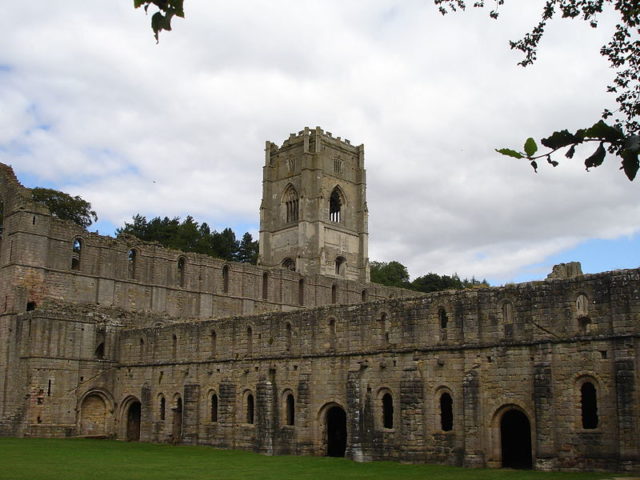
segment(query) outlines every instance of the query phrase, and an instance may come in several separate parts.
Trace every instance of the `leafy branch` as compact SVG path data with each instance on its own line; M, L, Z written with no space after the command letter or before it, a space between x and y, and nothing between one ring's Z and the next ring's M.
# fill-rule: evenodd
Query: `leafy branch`
M159 34L161 30L171 31L171 21L174 16L184 18L183 0L134 0L134 8L144 7L145 13L148 13L149 6L153 4L158 8L158 11L154 13L151 19L151 25L157 43L159 40Z
M551 156L560 150L567 148L565 157L570 159L574 156L577 145L593 142L599 143L597 149L584 161L586 170L600 166L603 162L608 152L621 158L621 168L629 180L634 180L639 169L640 135L627 135L620 127L610 126L601 120L589 128L577 130L574 134L566 130L556 131L550 136L541 140L542 145L550 149L544 153L538 154L538 146L533 138L528 138L525 143L522 152L507 148L496 149L497 152L507 156L519 159L527 159L537 173L538 160L545 159L554 168L560 163Z

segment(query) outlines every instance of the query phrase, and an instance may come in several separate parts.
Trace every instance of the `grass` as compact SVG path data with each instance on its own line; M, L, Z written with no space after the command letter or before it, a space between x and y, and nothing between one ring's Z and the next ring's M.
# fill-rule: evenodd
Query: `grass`
M549 473L530 471L469 469L428 465L406 465L393 462L356 463L345 459L318 457L277 456L269 457L248 452L229 450L219 450L208 447L175 446L141 443L127 443L104 440L70 439L26 439L0 438L0 479L15 480L121 480L223 480L250 479L254 480L357 479L411 480L415 479L444 480L579 480L611 478L612 474L582 473Z

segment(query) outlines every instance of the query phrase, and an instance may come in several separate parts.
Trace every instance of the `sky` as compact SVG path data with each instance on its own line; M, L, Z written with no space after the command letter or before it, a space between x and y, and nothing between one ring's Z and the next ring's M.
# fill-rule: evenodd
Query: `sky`
M193 217L219 231L229 226L240 236L247 230L257 237L265 140L281 144L291 133L317 126L365 147L371 260L402 262L413 278L430 272L486 279L493 285L544 279L555 263L580 261L585 274L640 266L640 181L631 182L619 171L619 159L608 156L603 166L586 173L582 160L592 152L580 149L572 161L559 156L560 167L543 164L536 175L526 161L500 156L494 148L520 148L526 137L543 138L555 130L584 128L598 121L603 108L616 105L606 89L614 74L598 51L612 33L616 17L605 16L596 30L579 20L554 20L548 27L534 67L518 67L522 55L509 49L508 41L518 39L536 23L544 2L507 0L495 22L484 8L442 16L430 0L317 0L241 1L185 0L185 19L173 19L173 32L163 32L157 45L152 35L149 16L126 0L49 0L45 2L5 2L0 23L0 162L11 165L24 185L56 188L87 199L98 213L99 222L89 229L108 235L135 215Z

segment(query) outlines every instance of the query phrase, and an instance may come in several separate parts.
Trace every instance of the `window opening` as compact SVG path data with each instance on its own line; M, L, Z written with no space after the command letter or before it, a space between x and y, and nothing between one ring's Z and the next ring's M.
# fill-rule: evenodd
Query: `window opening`
M597 409L597 394L595 386L590 382L585 382L581 387L581 403L582 425L583 429L594 429L598 427L598 421L599 421Z
M289 393L286 397L286 425L293 426L295 423L295 402L293 394Z
M128 251L128 275L130 279L134 279L135 278L136 270L136 260L137 254L136 250L132 249Z
M229 289L229 266L225 264L222 270L223 284L223 291L224 293L228 293Z
M160 420L164 421L166 417L166 401L163 395L162 397L161 395L160 400L159 412Z
M368 293L367 289L363 289L361 293L361 300L363 303L368 301Z
M27 302L26 309L26 311L32 311L36 309L36 302L30 301L31 302Z
M453 404L451 395L448 393L443 393L440 397L440 415L441 427L442 431L451 431L453 428L453 411L452 406Z
M503 320L505 324L512 324L513 322L513 306L511 302L505 302L502 306L502 308Z
M211 397L211 405L210 416L211 422L218 422L218 398L217 394L213 393Z
M104 349L104 344L102 341L96 348L95 353L95 357L98 359L103 359L104 357L104 353L105 347Z
M341 222L341 211L343 202L339 191L337 187L332 191L330 198L329 207L329 218L331 222L337 223Z
M254 424L254 399L253 394L249 393L246 398L246 423L249 424Z
M332 286L331 295L331 302L334 304L338 303L337 302L337 287L334 283Z
M211 349L211 356L213 357L216 355L217 351L217 336L216 331L212 330L210 335Z
M393 399L390 393L385 393L382 398L382 413L383 427L387 429L392 429L394 424L393 421L393 409L394 411L393 403Z
M262 284L262 299L267 301L268 297L268 293L269 277L267 272L263 273Z
M294 187L290 185L285 194L286 219L286 223L298 221L299 215L299 197L297 192Z
M80 266L82 247L82 242L80 238L75 238L73 242L72 252L71 267L72 270L79 270Z
M178 279L178 283L180 287L184 287L185 283L185 275L186 261L184 257L180 257L178 260L177 267Z
M335 275L342 276L344 276L346 272L346 260L344 257L340 256L336 258L335 263Z
M440 328L443 329L443 330L447 328L448 324L448 317L446 312L444 308L440 308L439 311L439 316Z
M172 357L175 359L177 356L177 337L174 333L172 336Z
M286 348L287 352L291 351L292 341L292 327L290 323L287 323L285 328L286 330Z

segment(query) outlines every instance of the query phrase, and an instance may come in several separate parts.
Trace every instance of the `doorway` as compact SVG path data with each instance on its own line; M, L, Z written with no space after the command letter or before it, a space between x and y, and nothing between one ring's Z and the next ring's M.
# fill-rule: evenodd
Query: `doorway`
M519 410L511 409L504 413L501 419L500 428L501 437L502 465L503 468L527 469L532 469L532 456L531 433L530 423L526 415Z
M345 455L347 440L347 434L346 413L340 406L333 406L327 411L325 420L326 422L326 430L327 456L334 457L344 457Z
M138 401L133 401L129 406L127 413L127 418L126 441L140 441L141 410L141 403Z

